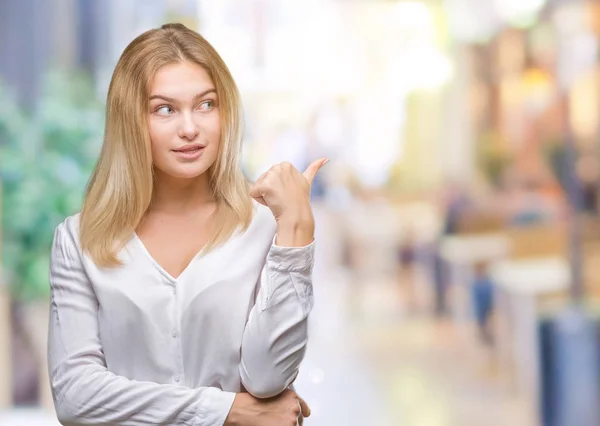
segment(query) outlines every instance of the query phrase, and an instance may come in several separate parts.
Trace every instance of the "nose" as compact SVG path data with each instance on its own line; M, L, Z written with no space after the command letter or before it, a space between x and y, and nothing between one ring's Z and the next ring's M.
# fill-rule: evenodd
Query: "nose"
M182 116L178 131L178 136L183 139L186 139L192 141L197 137L199 130L197 123L194 120L193 114L190 112L184 112Z

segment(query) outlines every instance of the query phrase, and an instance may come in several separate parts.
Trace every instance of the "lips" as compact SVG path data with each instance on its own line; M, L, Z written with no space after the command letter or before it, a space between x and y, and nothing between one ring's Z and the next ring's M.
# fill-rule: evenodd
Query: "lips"
M172 150L175 152L182 153L193 153L198 151L204 148L204 145L195 144L193 145L186 146L176 149Z

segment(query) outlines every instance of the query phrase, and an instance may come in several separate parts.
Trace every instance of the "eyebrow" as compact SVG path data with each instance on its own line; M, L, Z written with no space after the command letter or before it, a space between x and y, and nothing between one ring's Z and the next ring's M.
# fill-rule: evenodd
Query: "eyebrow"
M155 99L161 99L168 102L175 103L178 101L174 99L163 95L157 94L158 95L154 95L150 96L149 101L151 101ZM194 100L196 100L205 96L210 93L216 93L216 89L214 88L210 88L194 96Z

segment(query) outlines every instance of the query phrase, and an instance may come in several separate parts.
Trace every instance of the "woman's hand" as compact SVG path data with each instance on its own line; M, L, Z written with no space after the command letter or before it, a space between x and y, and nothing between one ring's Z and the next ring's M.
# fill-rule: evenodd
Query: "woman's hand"
M254 397L248 393L238 393L235 398L232 407L226 420L223 426L293 426L302 425L302 417L310 417L310 407L293 391L287 390L275 397L267 399L259 399Z
M304 418L309 417L311 413L311 410L307 403L301 398L297 396L298 399L300 404L301 410L301 414L298 419L298 426L303 426L303 422Z
M318 171L329 160L322 158L311 163L302 174L291 164L285 161L272 167L260 177L250 191L250 195L256 200L270 209L274 216L277 223L277 235L276 244L289 247L302 246L310 244L314 236L314 219L310 203L310 192L312 183Z

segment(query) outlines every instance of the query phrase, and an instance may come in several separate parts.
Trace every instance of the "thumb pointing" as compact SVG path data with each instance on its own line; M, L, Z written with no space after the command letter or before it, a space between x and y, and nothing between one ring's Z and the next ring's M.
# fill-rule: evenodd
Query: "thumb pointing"
M303 174L303 175L307 180L309 184L313 184L312 183L317 173L320 169L322 167L329 161L327 158L322 158L312 162L306 169Z

